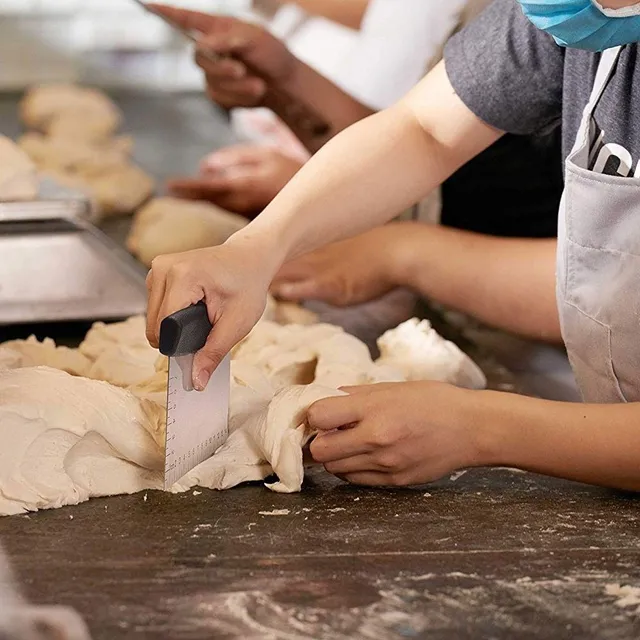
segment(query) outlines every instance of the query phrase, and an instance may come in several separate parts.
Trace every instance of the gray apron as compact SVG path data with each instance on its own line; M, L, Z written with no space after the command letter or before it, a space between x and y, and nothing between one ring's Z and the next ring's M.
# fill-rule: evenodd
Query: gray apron
M558 305L563 336L574 373L584 400L588 402L611 403L640 401L640 178L623 177L598 174L588 169L590 147L595 135L593 113L615 69L620 51L619 46L602 54L591 97L586 107L574 147L566 162L565 175L566 184L559 216L557 282Z

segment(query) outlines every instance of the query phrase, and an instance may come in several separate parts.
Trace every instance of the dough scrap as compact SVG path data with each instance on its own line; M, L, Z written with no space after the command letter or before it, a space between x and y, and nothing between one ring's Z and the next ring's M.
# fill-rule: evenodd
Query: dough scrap
M136 213L127 242L128 250L144 264L149 267L153 259L159 255L180 252L222 244L232 235L247 224L246 219L208 203L184 200L169 197L155 198Z
M39 184L36 166L22 149L8 138L0 135L0 202L35 200L38 196Z
M469 389L485 389L487 382L484 373L474 362L453 343L442 338L432 327L429 321L413 318L384 334L377 342L381 355L377 364L392 366L400 370L408 381L429 380L445 382Z

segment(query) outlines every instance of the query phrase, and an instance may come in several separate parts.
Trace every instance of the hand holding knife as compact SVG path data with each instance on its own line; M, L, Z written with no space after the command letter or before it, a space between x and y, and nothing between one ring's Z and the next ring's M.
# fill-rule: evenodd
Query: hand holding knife
M271 108L285 112L289 118L293 119L300 129L315 137L324 137L328 135L331 127L310 107L291 95L284 89L271 85L268 90L267 101ZM224 59L221 55L202 45L199 31L186 29L164 12L158 11L153 3L147 3L142 0L133 0L143 9L161 19L173 29L195 44L198 54L210 61L216 63ZM257 69L252 69L247 65L250 71L257 73Z

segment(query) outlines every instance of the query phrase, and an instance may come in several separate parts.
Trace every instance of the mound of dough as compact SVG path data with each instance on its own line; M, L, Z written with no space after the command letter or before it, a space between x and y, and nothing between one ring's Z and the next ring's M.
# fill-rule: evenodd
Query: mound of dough
M20 116L22 121L27 128L45 132L49 132L54 123L60 118L68 120L72 119L78 122L91 123L86 125L77 125L93 130L94 137L99 130L104 138L110 137L119 128L121 121L121 113L115 104L101 91L94 89L65 84L52 84L33 87L27 92L20 105Z
M146 172L130 162L131 142L129 138L118 138L96 143L77 139L49 136L31 132L24 135L19 142L20 146L34 162L40 171L65 186L76 189L86 194L92 201L99 217L107 217L130 214L151 197L155 188L155 182Z
M156 183L147 173L131 162L133 142L129 136L113 137L121 122L121 112L106 95L93 89L69 85L49 85L35 88L27 93L20 106L22 120L31 131L22 137L19 143L41 173L47 175L63 186L82 192L92 201L97 218L131 214L152 196Z
M35 165L26 153L16 144L4 136L0 136L0 202L33 200L37 198L39 187L37 169Z
M0 509L7 514L80 503L94 496L136 492L150 486L159 488L162 484L164 412L161 407L107 383L72 376L64 372L44 367L26 368L0 371L0 442Z
M381 356L377 362L382 365L388 365L399 369L407 381L428 380L446 382L468 389L484 389L488 381L481 369L453 343L442 338L432 327L429 321L413 318L384 334L377 342Z
M117 168L128 161L128 153L126 148L121 148L120 144L110 142L95 144L88 143L83 140L76 140L59 137L53 137L34 132L30 132L22 136L18 141L18 145L31 159L40 171L49 171L87 177L98 175L112 168Z
M55 342L48 338L41 342L33 335L26 340L18 340L6 342L0 345L0 369L20 368L38 366L44 366L64 371L75 376L83 376L88 374L92 363L87 357L77 350L61 346L56 346Z
M56 347L52 341L16 341L0 345L0 490L0 516L77 503L92 497L134 492L146 489L161 489L165 424L167 361L145 342L145 318L137 317L116 325L95 324L77 351ZM280 325L263 319L232 352L229 440L209 459L197 467L171 489L177 493L197 485L214 489L227 489L247 481L261 481L275 474L278 480L267 485L273 491L288 493L301 490L304 473L302 449L313 435L304 420L307 408L317 400L341 395L338 386L410 379L448 380L476 388L484 385L484 376L466 356L435 333L429 324L413 320L380 338L382 357L374 363L365 345L335 325ZM56 369L38 366L47 363L87 377L75 377ZM110 382L90 379L97 376Z
M148 345L145 335L146 323L144 317L139 316L131 318L124 322L109 325L99 322L94 324L79 347L79 352L91 362L86 375L93 379L103 380L120 387L127 388L144 383L155 376L158 353Z
M150 266L153 259L159 255L186 251L221 244L247 224L246 219L226 211L214 205L202 202L184 200L168 197L154 199L136 213L127 242L127 249L145 265Z

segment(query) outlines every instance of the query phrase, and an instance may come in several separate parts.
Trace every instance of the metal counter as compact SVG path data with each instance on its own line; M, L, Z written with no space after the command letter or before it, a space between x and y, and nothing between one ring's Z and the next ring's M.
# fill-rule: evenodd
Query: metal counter
M29 596L36 601L73 605L86 617L96 640L178 639L315 640L428 638L459 640L476 638L557 640L572 638L600 640L640 637L640 614L637 605L625 605L606 592L609 584L640 586L640 518L637 498L605 490L508 470L474 470L454 475L429 487L398 490L368 490L348 486L314 467L301 495L277 495L255 485L224 492L197 491L182 495L156 493L98 500L75 507L0 520L0 534ZM231 140L222 117L199 97L121 96L127 127L135 135L138 162L162 179L174 173L191 173L204 153ZM495 361L500 350L525 362L532 347L467 324L457 328L453 318L428 310L438 329L461 342L489 373L494 388L519 388L520 380ZM389 316L370 306L356 319L369 343L383 324L394 324L393 313L411 313L413 302L401 293L386 306ZM0 131L17 134L16 98L0 99ZM127 222L110 223L109 234L122 238ZM68 329L68 339L78 338L87 327Z

